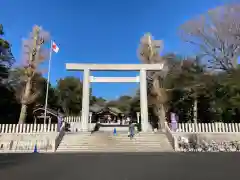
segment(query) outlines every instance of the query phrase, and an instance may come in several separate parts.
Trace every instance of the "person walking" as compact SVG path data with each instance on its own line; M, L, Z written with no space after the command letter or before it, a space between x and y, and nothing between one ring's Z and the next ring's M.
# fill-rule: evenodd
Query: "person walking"
M94 128L91 132L92 135L95 131L96 132L99 131L100 127L100 125L101 125L99 121L98 120Z
M135 125L132 120L129 122L129 136L131 140L134 136L135 132L134 131Z

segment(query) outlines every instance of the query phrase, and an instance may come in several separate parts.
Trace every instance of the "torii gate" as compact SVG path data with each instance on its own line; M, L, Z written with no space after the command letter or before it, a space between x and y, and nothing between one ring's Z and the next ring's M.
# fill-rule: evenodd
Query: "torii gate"
M149 71L158 71L163 69L163 64L85 64L71 63L67 63L66 65L66 69L70 71L83 71L83 83L82 106L82 112L81 117L82 127L82 131L88 131L89 109L89 105L90 99L89 101L90 91L90 83L93 82L110 82L108 83L117 82L139 82L140 84L140 97L141 121L142 131L144 132L148 131L149 127L148 118L148 109L147 86L147 79L146 72ZM138 71L140 72L140 76L134 77L96 77L90 76L91 71Z

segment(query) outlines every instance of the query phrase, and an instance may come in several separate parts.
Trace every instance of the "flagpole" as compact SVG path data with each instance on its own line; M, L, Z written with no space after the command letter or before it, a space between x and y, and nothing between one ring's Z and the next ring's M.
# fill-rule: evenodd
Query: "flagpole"
M49 58L48 71L47 84L46 91L45 104L44 119L44 126L46 123L46 118L47 112L48 98L48 92L49 88L50 74L51 63L52 55L52 46L53 42L51 39L50 50L50 54Z

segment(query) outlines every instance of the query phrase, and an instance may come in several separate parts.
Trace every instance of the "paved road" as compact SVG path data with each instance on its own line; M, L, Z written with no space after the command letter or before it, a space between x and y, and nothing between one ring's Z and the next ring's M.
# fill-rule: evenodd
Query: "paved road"
M112 153L86 154L75 153L73 154L16 154L0 155L0 179L3 180L182 180L222 180L239 179L240 153L148 153L137 153L117 154Z

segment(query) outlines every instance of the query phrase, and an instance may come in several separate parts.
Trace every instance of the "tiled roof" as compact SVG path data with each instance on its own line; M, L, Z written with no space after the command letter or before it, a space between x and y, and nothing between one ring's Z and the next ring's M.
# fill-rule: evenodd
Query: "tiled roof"
M49 113L55 116L59 115L58 114L62 116L64 115L62 113L58 113L58 112L52 109L48 108L47 109L47 113ZM41 110L45 111L45 108L39 107L41 108L37 108L32 112L35 113L37 111Z

